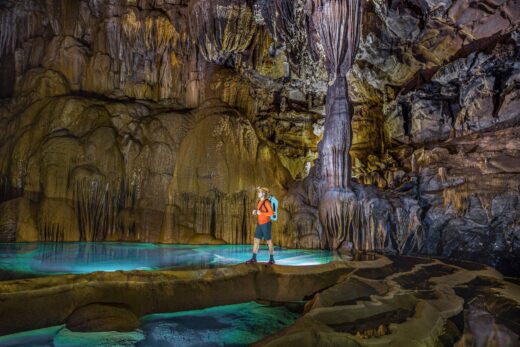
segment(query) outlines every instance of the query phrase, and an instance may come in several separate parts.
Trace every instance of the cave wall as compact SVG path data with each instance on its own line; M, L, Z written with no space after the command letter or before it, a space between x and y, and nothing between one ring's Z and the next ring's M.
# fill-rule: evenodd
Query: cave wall
M365 2L362 35L355 63L348 76L350 100L354 103L353 129L355 142L351 152L355 184L349 194L323 193L323 178L316 171L295 188L289 202L296 213L290 221L290 229L314 229L328 246L350 247L464 258L490 263L506 273L517 274L520 252L518 221L518 172L515 168L518 160L517 143L518 116L519 4L514 1L489 2L479 1L428 2L424 1ZM317 221L322 212L323 198L335 207L342 233L329 235Z
M519 83L520 33L519 29L520 5L517 1L445 1L433 2L419 1L382 3L374 0L369 22L378 28L367 33L357 56L358 64L352 69L351 80L354 85L363 85L351 96L363 103L363 93L375 94L378 98L363 105L366 113L375 108L384 115L384 149L360 169L359 181L397 190L414 198L420 207L421 228L412 234L405 250L435 255L467 258L495 265L505 272L516 273L520 254L520 231L518 227L518 186L520 182L518 162Z
M1 82L0 125L0 239L4 241L26 241L127 240L157 242L250 242L255 222L251 215L255 202L254 186L269 186L282 201L292 178L304 176L315 158L323 124L323 96L308 100L302 90L302 79L285 85L289 72L285 52L270 53L274 45L257 6L250 2L220 2L212 7L215 18L204 8L197 13L196 2L180 1L3 1L0 10L0 78ZM280 245L294 242L283 232L287 214L281 211L280 222L275 224L274 232ZM212 36L204 35L209 31L218 33Z
M92 239L180 242L196 242L198 233L210 236L204 241L248 242L255 223L248 214L254 201L253 186L270 185L283 202L282 219L275 224L275 242L290 247L322 247L323 233L318 217L319 188L309 183L323 133L327 79L323 50L316 32L309 26L309 1L300 0L214 1L162 0L57 0L49 1L3 1L0 8L0 239L5 240L63 240ZM461 257L487 256L495 264L519 258L517 138L519 87L519 5L517 1L373 1L364 2L361 35L356 60L348 76L350 100L354 103L352 161L355 181L383 189L383 198L367 193L373 200L363 211L381 210L374 201L386 200L394 227L388 229L380 219L362 224L382 240L369 244L373 247Z

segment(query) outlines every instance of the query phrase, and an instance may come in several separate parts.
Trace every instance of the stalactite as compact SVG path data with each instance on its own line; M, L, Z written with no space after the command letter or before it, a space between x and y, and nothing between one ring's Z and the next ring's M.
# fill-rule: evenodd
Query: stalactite
M40 30L43 25L45 18L42 14L40 6L42 5L40 1L28 0L30 1L22 1L12 2L8 1L4 4L0 4L0 57L14 53L17 45L38 34L41 34Z
M109 234L113 234L116 229L117 223L117 216L119 211L120 191L120 183L112 182L94 177L80 177L76 178L72 184L73 197L80 235L80 240L85 241L96 241L105 240Z
M143 16L141 12L131 10L126 13L121 22L121 28L119 40L119 46L122 44L128 46L129 50L124 50L127 52L141 51L145 50L152 51L159 55L161 55L176 46L179 40L179 35L167 17L158 15Z
M252 5L252 1L230 0L215 0L213 1L201 0L190 2L189 16L190 30L191 35L196 43L197 43L201 53L207 61L223 64L233 53L238 53L244 51L249 45L255 33L256 27Z
M266 25L274 40L286 44L291 44L291 41L298 41L299 38L305 31L298 26L297 9L298 1L290 0L264 0L258 2L261 9L262 15L265 21Z
M63 226L58 223L53 222L45 219L40 219L38 227L39 233L39 240L45 242L62 242L64 238L63 231Z
M4 176L0 176L0 203L8 199L8 177Z
M40 204L37 221L38 237L38 241L50 242L77 241L76 226L73 209L70 208L65 200L59 199L53 199L45 198Z
M469 190L467 184L463 184L463 187L458 186L456 187L450 187L443 190L443 200L444 208L447 208L451 205L456 214L460 216L464 215L468 211L469 207L469 197L471 194Z
M240 192L233 194L224 194L218 191L212 191L209 196L201 196L191 193L175 193L173 196L173 205L177 206L184 216L189 216L189 224L193 223L192 228L198 233L213 235L216 239L221 239L229 243L245 243L250 241L253 236L255 224L255 220L249 212L253 210L256 203L251 197L248 192ZM174 228L179 228L179 222L177 219Z
M490 182L491 186L484 190L482 186L479 185L479 182L472 182L469 180L462 184L451 186L449 186L442 191L443 206L446 210L451 206L452 209L456 216L460 217L465 215L471 209L471 198L473 197L478 200L482 208L490 212L491 210L492 199L498 194L493 189L493 181ZM498 178L498 187L503 187L504 183ZM509 189L514 189L513 187Z
M138 183L131 179L127 178L122 180L120 189L121 197L119 201L119 209L130 208L134 208L138 197L137 186Z
M352 108L348 100L348 94L346 80L346 75L352 64L355 56L358 40L361 15L361 0L314 0L314 10L312 16L314 25L319 34L321 42L324 48L329 76L329 84L326 102L326 118L322 150L319 155L323 163L323 173L326 178L328 188L349 188L351 167L349 152L352 140L351 126Z
M275 52L279 49L284 49L287 56L291 72L296 73L300 78L308 80L309 82L313 81L313 74L323 74L325 71L321 71L322 61L320 61L322 54L316 54L316 47L310 48L315 45L308 32L308 17L306 13L305 0L259 0L257 3L267 28L272 37L274 42L271 51ZM321 70L308 71L310 67L316 68Z

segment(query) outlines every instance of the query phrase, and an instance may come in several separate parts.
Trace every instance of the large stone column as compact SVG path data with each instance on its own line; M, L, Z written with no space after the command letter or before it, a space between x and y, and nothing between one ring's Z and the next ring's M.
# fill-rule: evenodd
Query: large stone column
M324 228L327 245L332 248L337 248L348 238L350 226L349 212L352 208L351 203L355 199L355 195L350 191L351 167L349 152L352 141L351 120L353 113L348 98L346 75L353 63L357 46L361 16L361 0L313 0L312 7L312 23L319 36L325 53L329 78L329 83L326 102L326 115L324 137L320 146L321 175L324 180L324 193L320 199L319 212L320 220Z

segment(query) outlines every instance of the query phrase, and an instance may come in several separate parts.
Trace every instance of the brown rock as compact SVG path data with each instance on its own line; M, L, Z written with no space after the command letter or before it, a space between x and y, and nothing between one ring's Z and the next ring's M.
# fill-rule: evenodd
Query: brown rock
M211 235L207 234L196 234L190 237L188 242L189 244L200 245L219 245L226 244L225 240L218 239Z
M66 327L72 331L83 332L117 331L122 332L136 330L139 326L139 320L131 311L121 305L101 304L94 303L76 309L66 320Z

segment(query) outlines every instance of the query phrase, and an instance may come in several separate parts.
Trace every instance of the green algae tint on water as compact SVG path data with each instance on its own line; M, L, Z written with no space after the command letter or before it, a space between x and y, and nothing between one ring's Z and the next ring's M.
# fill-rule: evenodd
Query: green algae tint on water
M253 302L240 304L221 306L198 310L148 315L143 317L139 329L128 333L115 332L78 333L68 330L64 325L29 331L0 337L0 346L10 347L33 346L79 347L98 346L134 346L141 347L164 346L185 346L189 347L210 346L245 346L260 340L265 337L274 334L293 323L298 318L298 314L291 312L286 308L282 306L275 307L263 305Z
M77 274L99 271L135 270L149 270L179 268L201 269L232 265L244 262L251 257L252 245L213 245L209 246L189 245L175 245L144 243L112 242L73 242L71 243L0 243L0 270L31 275ZM280 265L299 266L315 265L327 263L337 258L333 252L321 250L284 249L276 247L275 252L276 263ZM268 248L263 245L258 256L258 261L268 261Z

